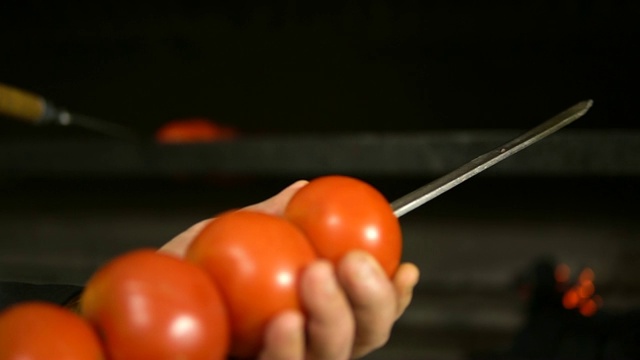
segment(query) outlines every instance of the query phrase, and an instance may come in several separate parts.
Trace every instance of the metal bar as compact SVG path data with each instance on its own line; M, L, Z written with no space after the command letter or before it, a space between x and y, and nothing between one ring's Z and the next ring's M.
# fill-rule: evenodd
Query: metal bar
M451 172L416 190L392 202L391 205L396 216L400 217L483 171L562 128L583 116L593 104L593 100L586 100L575 105L501 146L484 154L479 156Z

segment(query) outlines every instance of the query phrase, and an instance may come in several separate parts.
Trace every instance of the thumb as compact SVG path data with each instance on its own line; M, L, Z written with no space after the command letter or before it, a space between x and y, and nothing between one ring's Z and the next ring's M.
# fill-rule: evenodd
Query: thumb
M298 180L284 189L274 196L266 200L246 207L244 209L261 212L266 214L282 216L288 203L296 192L308 184L308 180Z

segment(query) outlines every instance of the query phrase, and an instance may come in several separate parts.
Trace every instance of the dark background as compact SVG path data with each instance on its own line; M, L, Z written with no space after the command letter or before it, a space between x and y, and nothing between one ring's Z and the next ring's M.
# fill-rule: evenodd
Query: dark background
M574 103L591 97L597 103L592 116L576 125L582 127L637 127L633 107L638 94L638 5L632 1L550 1L528 2L492 1L334 1L312 2L284 1L154 1L93 3L87 2L4 1L0 6L0 32L3 42L0 73L3 82L31 90L75 111L130 125L142 134L149 134L170 118L203 115L250 132L364 131L413 131L438 128L524 128ZM22 130L4 123L2 133Z
M602 359L638 339L634 312L640 303L639 265L640 243L637 149L638 48L640 4L632 1L384 1L141 1L135 2L3 1L0 5L0 82L38 93L69 110L126 125L141 136L139 144L151 144L156 129L171 119L201 116L232 126L247 135L287 135L428 134L434 131L524 130L581 100L594 99L594 107L567 131L586 130L591 142L567 143L566 151L555 152L541 144L511 162L526 159L553 164L554 172L514 171L512 165L497 166L402 219L406 260L416 262L423 272L414 302L395 330L389 345L370 358L443 359L495 358L511 349L541 350L544 358ZM193 175L186 163L177 174L126 172L117 166L118 154L138 154L115 144L112 155L82 147L103 137L79 128L36 127L0 117L0 278L33 282L82 283L104 261L135 246L157 246L200 219L224 210L262 200L299 178L317 175L317 171L272 171L247 163L256 173ZM595 270L597 290L605 304L594 320L563 311L548 318L530 311L531 304L518 298L517 282L545 283L535 265L542 258L569 264L575 272L585 265ZM421 177L417 172L382 172L355 170L343 172L365 178L393 200L458 164L434 166ZM80 150L66 161L55 154L68 154L65 142ZM300 160L322 152L301 145ZM381 164L400 162L391 146ZM579 155L585 149L600 159L593 163ZM63 170L43 169L53 159ZM526 332L533 318L537 332ZM201 168L207 156L192 161ZM615 137L604 136L609 130L620 130Z

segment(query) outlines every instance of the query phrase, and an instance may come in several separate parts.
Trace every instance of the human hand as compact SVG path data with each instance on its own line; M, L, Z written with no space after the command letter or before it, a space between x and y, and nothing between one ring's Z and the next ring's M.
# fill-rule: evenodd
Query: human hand
M407 263L400 266L393 279L389 279L373 257L363 252L355 251L348 254L335 268L327 261L321 260L311 264L303 274L301 280L301 296L306 312L306 322L302 314L292 311L281 314L269 323L265 333L265 343L260 360L282 360L305 359L310 360L359 358L385 345L389 338L393 325L410 303L414 286L418 282L419 272L415 265Z
M388 341L393 325L410 303L413 290L419 278L419 271L415 265L408 263L401 264L393 278L389 279L375 259L365 252L355 251L348 254L335 266L325 260L316 261L305 270L300 281L300 292L305 314L294 311L287 311L275 317L266 327L263 350L258 357L262 360L306 359L310 360L359 358L383 346ZM274 215L282 215L290 199L298 190L306 185L307 181L302 180L296 182L268 200L244 208ZM159 249L182 257L192 240L210 220L204 220L194 225Z

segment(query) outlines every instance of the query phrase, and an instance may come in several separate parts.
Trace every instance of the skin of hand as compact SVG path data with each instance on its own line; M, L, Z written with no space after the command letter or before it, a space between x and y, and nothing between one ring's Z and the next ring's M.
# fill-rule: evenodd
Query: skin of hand
M336 266L325 260L319 260L309 266L302 275L300 287L302 301L306 311L306 317L295 311L284 312L272 320L265 330L264 347L259 357L260 360L335 360L360 358L381 347L388 341L392 327L411 302L413 290L419 279L419 269L412 263L402 263L393 278L389 279L375 259L364 251L353 251L345 256ZM269 199L245 208L275 215L282 215L287 204L296 191L305 186L308 182L300 179ZM191 241L211 219L207 219L194 225L165 244L160 250L179 256L183 256Z

